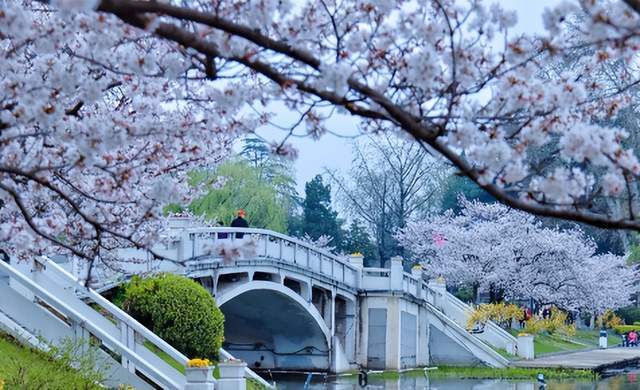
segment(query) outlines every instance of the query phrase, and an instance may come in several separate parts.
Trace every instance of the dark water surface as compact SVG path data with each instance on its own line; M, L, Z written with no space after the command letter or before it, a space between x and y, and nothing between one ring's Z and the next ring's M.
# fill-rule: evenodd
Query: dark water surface
M370 378L369 385L364 389L419 390L494 390L539 390L540 388L536 381L510 380L478 379L432 379L412 373L411 375L401 375L399 379ZM614 375L593 381L585 380L579 380L547 381L546 390L640 390L640 370L635 369L631 371L614 373ZM324 379L321 375L315 375L308 389L313 390L325 389L330 390L356 390L363 389L358 385L356 376ZM306 377L301 375L275 377L278 390L303 390Z

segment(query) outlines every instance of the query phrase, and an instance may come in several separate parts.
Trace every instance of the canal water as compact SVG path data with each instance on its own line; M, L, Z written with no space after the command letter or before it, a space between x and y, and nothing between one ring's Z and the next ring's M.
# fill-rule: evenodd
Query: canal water
M508 380L482 379L433 379L423 376L417 376L413 373L402 375L397 379L370 378L368 386L363 389L375 390L379 389L402 390L536 390L542 389L536 381ZM565 380L559 381L547 380L545 390L640 390L640 370L635 369L631 371L619 371L597 380ZM317 374L310 383L308 390L359 390L363 388L358 385L356 376L333 378L324 378ZM278 390L299 390L303 389L307 377L295 375L275 378Z

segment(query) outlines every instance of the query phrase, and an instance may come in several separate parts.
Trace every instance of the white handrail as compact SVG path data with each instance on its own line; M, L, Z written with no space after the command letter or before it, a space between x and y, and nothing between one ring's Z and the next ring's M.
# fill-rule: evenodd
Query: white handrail
M188 358L150 330L145 327L136 320L109 301L93 290L86 287L79 282L77 278L70 274L56 263L44 257L45 261L36 260L47 268L51 268L61 275L68 279L76 289L80 289L85 295L90 298L103 309L120 321L124 323L175 360L182 365L187 365Z
M488 325L498 335L512 343L517 343L517 339L512 335L497 324L492 321L487 321L485 325ZM447 297L448 301L456 306L461 310L465 312L470 312L472 311L471 307L463 302L454 295L448 292L447 293Z
M6 262L0 261L0 271L17 280L19 283L41 299L43 299L51 306L75 322L80 323L102 341L117 349L120 354L148 373L154 375L160 384L169 386L176 389L180 389L181 385L176 383L170 378L149 364L134 351L130 349L105 331L90 319L84 316L60 300L52 294L38 285L32 280L16 270Z
M92 289L87 288L79 282L77 278L72 275L59 265L44 256L45 261L40 263L46 267L50 267L58 273L69 280L73 284L102 308L119 320L131 327L134 331L142 336L182 365L187 365L188 358L154 333L149 330L137 321L101 295ZM252 370L247 367L245 370L245 375L259 382L268 388L274 387ZM225 350L221 348L219 352L221 357L228 359L235 358Z
M454 330L480 349L485 353L493 358L499 362L503 367L507 367L509 364L509 360L504 357L497 352L492 348L479 339L470 334L462 327L445 314L441 312L434 307L433 306L431 311L442 321L447 324L449 328ZM432 306L429 303L428 306Z
M198 228L174 228L177 230L190 234L224 233L228 233L230 234L227 239L233 240L235 239L235 235L229 233L243 233L249 235L259 235L273 237L302 247L329 258L334 261L338 262L355 271L358 271L357 267L345 260L323 249L315 247L312 245L293 237L288 236L274 231L264 229L250 228L212 227L202 227ZM166 236L171 236L168 232Z

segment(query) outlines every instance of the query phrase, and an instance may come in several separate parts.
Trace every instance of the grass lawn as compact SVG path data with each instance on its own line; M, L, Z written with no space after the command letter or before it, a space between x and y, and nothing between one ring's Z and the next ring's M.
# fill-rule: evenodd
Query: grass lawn
M598 347L599 331L597 330L577 330L576 335L571 338L575 340L589 345L593 347ZM610 347L617 346L621 341L620 337L613 332L612 330L608 330L608 346Z
M585 349L589 349L598 347L599 331L586 329L581 329L576 331L575 335L569 338L557 335L549 335L541 334L534 337L534 349L536 357L546 354L564 352L570 352ZM608 335L608 345L611 347L620 344L620 337L612 333ZM516 337L520 330L514 329L509 329L509 332ZM508 357L508 355L502 355Z
M3 381L6 389L75 389L98 390L100 387L63 363L52 359L46 354L24 347L9 336L0 331L0 380Z

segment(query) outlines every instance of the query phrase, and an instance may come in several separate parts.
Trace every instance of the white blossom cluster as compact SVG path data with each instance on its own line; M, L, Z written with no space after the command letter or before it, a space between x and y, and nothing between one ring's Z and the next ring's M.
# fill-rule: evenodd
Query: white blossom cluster
M507 299L533 299L540 304L555 304L562 308L600 314L609 309L614 309L628 305L632 294L638 291L634 284L638 274L632 267L627 266L625 257L611 254L596 255L596 245L578 229L561 230L542 226L539 221L531 216L499 204L487 204L462 198L460 202L463 210L456 216L450 211L441 215L435 215L425 220L411 222L397 236L401 244L421 262L425 271L433 277L442 276L453 285L473 286L478 290L487 292L491 289L502 292Z
M230 83L218 85L206 80L191 80L190 65L179 50L121 22L114 17L95 13L56 13L40 3L10 2L0 4L0 194L0 240L2 248L17 256L50 251L52 241L65 252L90 260L107 257L112 248L123 246L145 246L155 239L161 226L162 206L172 202L186 203L192 195L184 174L195 167L213 166L228 155L233 140L254 125L255 119L240 113L241 105L249 99L243 86ZM64 6L81 2L62 1Z

